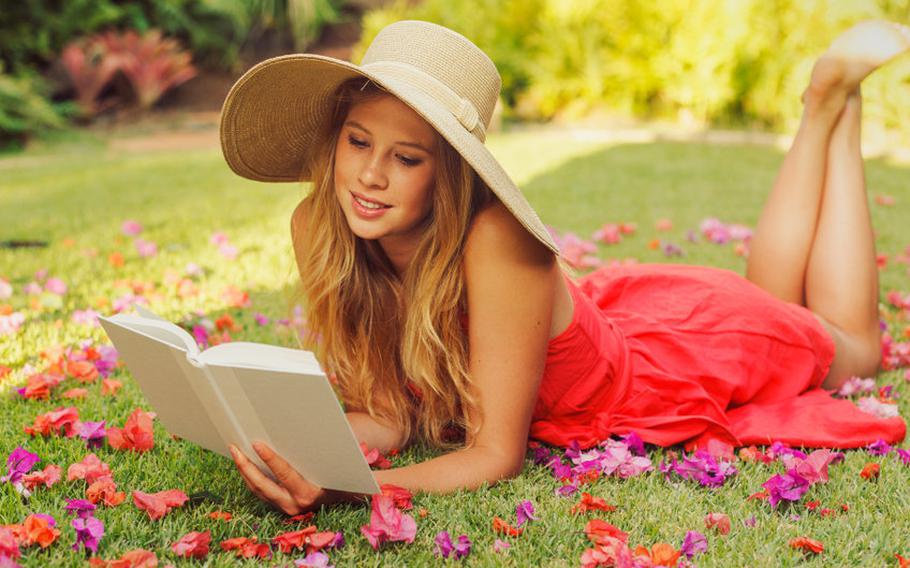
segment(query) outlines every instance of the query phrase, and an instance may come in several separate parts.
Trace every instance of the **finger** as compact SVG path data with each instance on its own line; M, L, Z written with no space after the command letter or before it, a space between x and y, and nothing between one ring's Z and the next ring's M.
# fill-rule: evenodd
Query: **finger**
M246 474L244 465L241 461L240 453L232 447L230 449L234 463L244 483L248 487L249 491L261 499L266 500L264 494L253 483Z
M288 489L291 494L302 491L311 492L318 489L318 487L304 479L292 466L264 442L258 441L252 444L253 448L270 469L281 484Z
M263 500L269 501L282 508L286 506L291 506L295 503L293 499L285 488L277 484L262 473L260 469L252 462L238 449L232 446L231 451L235 458L237 465L246 481L255 488L253 491L260 495Z

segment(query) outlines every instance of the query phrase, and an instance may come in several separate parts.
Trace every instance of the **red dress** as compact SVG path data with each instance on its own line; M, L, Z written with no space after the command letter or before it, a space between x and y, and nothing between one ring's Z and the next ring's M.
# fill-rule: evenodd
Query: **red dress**
M576 440L586 448L614 434L637 433L644 441L662 446L684 443L688 449L704 446L712 437L737 446L781 441L794 446L851 448L864 446L880 438L892 444L904 438L906 426L901 418L883 419L860 411L851 401L833 398L820 386L834 357L834 341L807 308L780 300L734 272L702 266L639 264L601 269L579 279L577 284L567 280L575 306L570 326L549 342L546 364L529 436L560 447Z

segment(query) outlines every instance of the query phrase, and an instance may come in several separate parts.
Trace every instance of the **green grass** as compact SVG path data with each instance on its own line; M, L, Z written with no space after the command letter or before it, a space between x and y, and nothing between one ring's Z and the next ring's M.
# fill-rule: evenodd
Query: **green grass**
M277 319L288 314L295 272L289 239L289 215L305 189L295 184L258 184L233 176L217 151L209 150L116 155L93 141L84 152L40 153L0 158L0 239L47 240L47 248L0 249L0 276L11 281L15 294L6 301L28 318L20 332L0 338L0 362L15 370L0 390L0 461L19 444L65 469L87 453L80 439L30 438L21 431L38 414L71 403L58 397L74 380L67 379L48 402L22 400L9 389L21 382L23 364L39 365L39 351L55 345L71 346L86 338L105 342L103 331L73 324L69 316L73 310L102 306L126 292L116 281L126 278L155 284L150 308L175 321L198 309L213 317L229 312L244 328L233 338L294 346L293 336L253 322L256 311ZM696 558L698 566L895 565L894 553L910 555L905 536L910 533L910 469L893 458L848 451L846 462L831 467L831 482L812 487L804 500L820 500L823 506L851 505L848 514L827 518L805 514L800 505L772 512L765 503L744 500L781 467L739 463L741 473L723 488L711 491L686 483L672 484L656 472L628 480L603 479L586 488L619 508L613 513L572 517L568 510L577 499L553 496L558 484L545 469L529 464L522 476L491 488L445 496L418 495L414 504L430 511L419 523L414 545L391 545L375 554L358 531L368 520L369 508L352 505L321 511L315 519L321 530L343 530L349 544L329 555L336 566L436 564L432 540L439 530L468 535L475 544L468 565L575 566L588 544L582 530L588 518L601 517L628 532L631 545L666 542L678 547L687 529L708 533L709 553ZM684 236L707 216L753 226L783 155L761 147L669 143L610 145L585 142L557 130L496 134L489 144L523 189L546 223L587 237L604 222L636 222L639 230L617 245L600 247L603 257L706 264L743 271L745 264L730 245L692 244ZM111 466L120 490L211 492L222 499L176 510L154 523L130 503L97 512L107 529L99 550L101 558L114 558L135 547L154 549L162 563L187 564L170 553L170 545L189 530L213 530L213 550L205 565L234 566L234 557L216 548L221 539L257 535L262 542L289 528L277 514L248 493L229 461L185 442L173 441L156 422L156 448L142 456L103 448L95 452ZM86 563L69 548L75 537L63 510L64 498L82 497L85 483L64 481L23 501L8 484L0 485L0 524L20 522L30 512L52 513L63 527L60 539L47 550L25 549L21 564L28 566L74 566ZM895 207L872 206L879 251L894 256L910 243L910 191L907 168L874 161L868 165L869 193L895 195ZM146 402L125 371L116 372L126 385L117 397L101 397L99 384L89 385L90 396L74 403L83 419L121 425L131 411ZM492 517L514 518L515 507L523 498L533 500L539 517L503 556L492 553ZM22 289L42 267L70 285L60 307L30 308ZM164 281L165 270L182 271L189 261L203 266L199 296L183 300ZM142 237L159 244L158 257L141 259L119 225L132 217L146 227ZM882 290L909 290L907 266L891 262L882 273ZM788 548L788 540L803 534L825 542L826 551L814 560ZM726 512L733 521L733 531L724 538L705 530L702 519L709 512ZM249 292L253 306L241 311L225 306L219 294L227 284ZM225 260L208 241L212 233L221 229L242 252L236 261ZM910 390L898 372L880 374L879 384L896 383L902 414L910 412ZM667 259L647 244L658 237L683 247L684 257ZM857 475L868 460L882 463L881 479L873 484ZM399 466L435 455L416 447L394 461ZM218 508L234 513L232 522L212 521L206 514ZM664 216L675 223L672 231L657 234L653 223ZM106 259L115 250L123 253L126 266L115 270ZM298 556L277 554L270 564L287 563ZM742 519L756 515L757 527L744 528ZM649 453L656 466L664 453L656 449ZM899 335L907 321L892 325Z

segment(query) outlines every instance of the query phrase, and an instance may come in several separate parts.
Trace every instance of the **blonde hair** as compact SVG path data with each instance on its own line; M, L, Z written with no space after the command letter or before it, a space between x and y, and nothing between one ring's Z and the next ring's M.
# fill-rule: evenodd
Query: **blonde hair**
M317 140L324 141L312 156L313 187L292 214L292 239L300 277L300 289L307 315L306 331L302 340L305 347L313 350L326 369L336 374L339 392L348 409L359 409L396 425L409 441L419 438L437 447L455 447L452 428L476 434L480 424L469 424L468 416L477 415L477 401L468 370L468 344L462 321L466 306L462 261L465 239L475 212L496 198L467 162L441 136L437 145L435 185L432 194L432 207L424 226L424 233L406 272L399 277L377 241L360 239L352 233L336 198L333 175L336 145L342 124L353 105L386 94L382 89L361 79L344 83L338 92L338 105ZM410 390L408 381L422 394L416 397Z

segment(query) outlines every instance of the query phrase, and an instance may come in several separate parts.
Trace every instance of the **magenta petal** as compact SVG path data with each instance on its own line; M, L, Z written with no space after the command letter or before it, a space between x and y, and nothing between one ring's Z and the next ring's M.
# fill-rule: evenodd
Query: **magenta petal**
M448 558L454 549L450 535L447 531L440 531L434 539L435 547L434 554L443 558Z
M685 536L680 551L684 555L689 559L698 554L706 552L708 548L707 540L705 535L696 531L688 531Z
M768 481L761 485L769 491L769 503L774 509L777 505L780 500L794 501L799 501L809 488L809 482L794 470L790 470L786 473L773 475Z
M65 510L69 513L74 514L78 517L84 518L92 515L92 512L96 509L96 505L84 499L66 499L67 503Z
M40 460L39 456L26 450L20 446L12 451L7 460L7 466L8 470L7 474L0 479L0 483L8 481L12 483L18 482L24 474L28 473Z
M517 519L516 526L521 527L526 522L533 520L539 520L534 515L534 507L530 500L523 500L516 508L516 513Z
M86 549L96 553L100 539L104 533L104 527L103 522L92 516L82 517L74 519L71 523L76 532L77 539L72 548L78 551L80 544Z
M460 535L458 538L458 543L454 547L454 558L458 559L463 558L469 555L471 551L472 542L470 540L466 535Z

